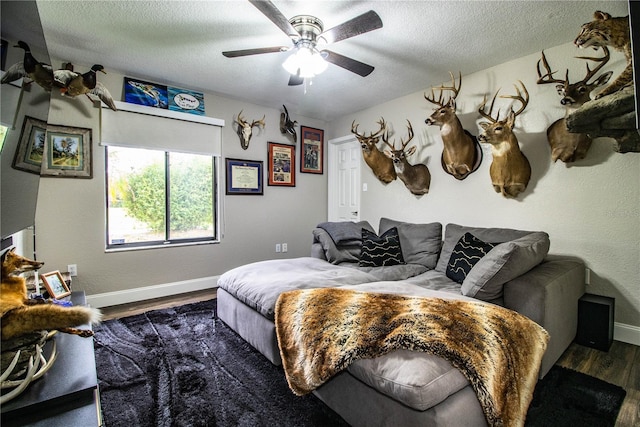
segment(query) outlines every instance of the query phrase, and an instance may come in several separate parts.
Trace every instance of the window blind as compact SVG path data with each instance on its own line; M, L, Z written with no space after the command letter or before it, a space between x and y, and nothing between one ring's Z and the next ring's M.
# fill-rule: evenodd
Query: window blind
M167 151L193 153L220 156L222 152L222 130L221 126L196 122L175 118L162 117L154 115L120 110L116 112L102 107L101 112L101 145L114 145L126 147L153 149Z

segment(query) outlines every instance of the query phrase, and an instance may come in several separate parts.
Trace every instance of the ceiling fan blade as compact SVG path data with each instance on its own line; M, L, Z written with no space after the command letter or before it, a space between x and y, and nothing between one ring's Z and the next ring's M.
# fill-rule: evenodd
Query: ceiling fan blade
M374 67L364 63L356 60L336 53L328 50L324 50L320 52L325 59L325 60L333 64L364 77L368 76L374 69Z
M229 58L245 56L260 54L269 53L273 53L282 52L290 49L291 48L280 46L274 47L258 48L241 50L227 51L221 52L224 56Z
M372 10L367 12L341 24L326 31L320 35L330 44L371 31L382 28L383 24L378 14Z
M290 37L299 37L300 35L285 16L279 11L271 1L267 0L249 0L249 2L255 6L259 10L286 34Z
M290 78L288 84L290 86L295 86L303 84L304 80L304 78L299 76L300 75L290 75Z

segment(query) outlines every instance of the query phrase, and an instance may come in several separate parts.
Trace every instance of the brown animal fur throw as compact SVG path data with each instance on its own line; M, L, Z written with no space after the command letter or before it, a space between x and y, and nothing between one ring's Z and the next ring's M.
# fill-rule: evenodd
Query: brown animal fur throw
M540 365L549 338L547 332L537 324L519 313L494 305L474 302L362 292L336 288L324 288L284 292L277 301L275 319L277 336L286 377L290 387L295 394L302 395L310 392L358 359L378 357L396 349L404 349L428 352L445 358L461 371L470 382L477 395L490 426L510 426L523 425L537 379Z

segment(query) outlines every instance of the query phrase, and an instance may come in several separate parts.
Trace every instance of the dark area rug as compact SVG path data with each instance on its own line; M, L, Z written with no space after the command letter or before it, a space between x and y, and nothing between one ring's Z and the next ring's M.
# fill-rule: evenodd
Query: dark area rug
M105 427L188 426L282 426L347 426L342 419L313 395L297 397L289 389L281 367L276 367L216 317L216 299L104 322L95 329L96 362ZM592 377L555 366L537 386L527 418L526 427L551 426L570 426L574 427L613 426L625 394L623 389Z
M614 426L618 414L626 394L624 389L596 378L555 365L536 387L533 399L528 411L526 423L526 427L545 427L549 426L560 427L566 426L577 427L585 427Z
M215 316L216 299L158 311L107 321L95 328L95 353L105 427L186 426L347 426L343 420L313 395L297 397L289 390L282 368L275 366L243 340Z

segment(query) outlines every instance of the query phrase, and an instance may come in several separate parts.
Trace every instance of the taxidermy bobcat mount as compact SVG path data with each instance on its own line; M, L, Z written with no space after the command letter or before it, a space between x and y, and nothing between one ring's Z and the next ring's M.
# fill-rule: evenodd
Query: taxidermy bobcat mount
M574 41L574 44L580 48L592 47L610 46L624 53L627 60L627 65L623 72L611 83L596 95L595 99L614 93L633 83L633 71L630 32L629 21L628 16L612 18L610 14L599 11L594 12L594 20L582 25L580 33Z

